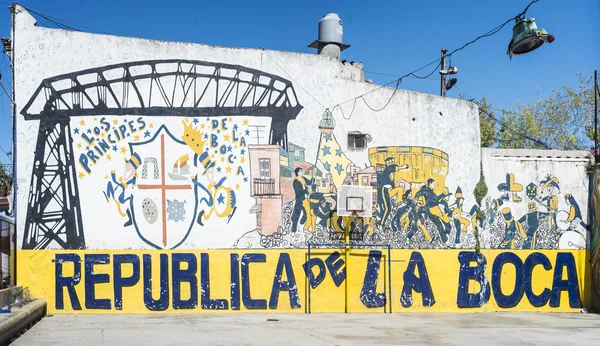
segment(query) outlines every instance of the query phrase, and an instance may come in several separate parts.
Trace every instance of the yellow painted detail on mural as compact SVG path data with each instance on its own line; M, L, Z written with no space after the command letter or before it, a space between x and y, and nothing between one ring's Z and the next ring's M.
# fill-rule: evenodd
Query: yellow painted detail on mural
M449 161L448 154L438 149L426 147L410 146L389 146L381 147L369 148L369 159L372 167L376 167L377 171L381 170L385 165L386 158L392 157L397 165L408 165L408 170L400 170L394 173L394 182L400 182L404 181L410 184L413 195L417 192L422 185L426 184L427 180L431 178L435 180L434 192L439 195L445 186L445 180L448 173Z
M191 250L167 251L121 250L117 251L87 250L70 251L18 250L18 284L28 288L34 297L47 300L49 314L64 313L123 313L246 312L344 312L346 305L348 312L396 312L456 311L468 312L487 311L576 311L589 306L588 252L584 250L560 251L515 251L485 250L480 253L456 250L392 250L389 259L387 247L368 249L350 249L346 257L343 249L311 249L310 260L306 249L282 250Z

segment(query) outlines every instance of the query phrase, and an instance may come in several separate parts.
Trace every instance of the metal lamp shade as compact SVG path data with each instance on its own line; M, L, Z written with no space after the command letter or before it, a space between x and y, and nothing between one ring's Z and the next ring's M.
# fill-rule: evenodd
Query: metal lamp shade
M542 46L546 42L550 43L554 40L554 36L549 34L544 28L537 28L534 18L527 18L525 19L519 19L513 29L513 36L508 48L507 54L511 57L514 55L520 55L528 53Z

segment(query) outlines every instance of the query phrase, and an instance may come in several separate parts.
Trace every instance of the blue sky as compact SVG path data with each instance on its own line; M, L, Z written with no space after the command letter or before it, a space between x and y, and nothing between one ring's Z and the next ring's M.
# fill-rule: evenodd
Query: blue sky
M82 30L161 40L191 42L221 46L263 48L316 54L315 50L305 47L317 37L317 22L327 12L337 12L344 22L344 41L352 46L342 54L342 59L362 62L367 72L402 75L439 58L442 47L452 50L497 26L522 11L530 0L483 1L479 0L445 1L338 1L316 0L295 1L199 0L105 0L101 1L79 0L23 0L20 4ZM528 101L535 99L538 92L547 93L564 85L577 86L576 73L582 72L589 76L599 68L600 44L600 0L561 1L555 0L542 0L530 7L527 16L535 18L539 26L556 36L556 40L529 54L511 59L505 53L512 34L512 23L495 35L481 40L454 55L451 62L459 68L457 85L447 95L456 98L460 89L475 98L487 97L495 108L509 107L515 100ZM10 99L0 90L0 147L8 151L10 147ZM403 80L401 88L439 95L439 76L436 72L431 79L421 80L409 78ZM0 1L0 28L2 37L9 36L10 26L9 2ZM10 89L10 70L6 56L2 54L0 61L1 80ZM365 73L376 84L386 84L395 78L388 75ZM0 149L0 162L10 162Z

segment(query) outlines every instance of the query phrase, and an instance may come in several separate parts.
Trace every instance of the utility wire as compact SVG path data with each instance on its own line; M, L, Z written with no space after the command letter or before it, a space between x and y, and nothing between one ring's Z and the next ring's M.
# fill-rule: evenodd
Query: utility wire
M325 106L315 97L299 83L295 80L293 78L290 74L271 57L267 51L263 47L263 51L267 56L270 59L288 76L291 80L303 90L316 102L323 108L325 108Z
M371 71L364 71L365 74L370 74L379 75L390 76L394 77L399 75L397 74L386 73ZM437 80L438 80L437 78L433 77L429 77L427 78L421 78L419 79ZM418 79L415 77L409 76L412 78Z
M11 158L7 152L0 146L0 151L1 149L3 153L9 158Z
M516 130L507 124L497 117L491 114L484 110L480 102L479 102L474 98L463 90L457 87L457 89L463 93L471 99L467 100L470 101L478 105L479 111L483 113L487 116L494 121L495 124L499 124L501 126L500 130L508 130L514 134L524 139L526 139L536 143L542 146L546 149L551 149L551 147L539 139L533 138ZM495 109L491 107L487 108ZM501 110L498 111L502 112Z
M68 23L64 21L38 12L24 6L23 7L24 9L33 14L44 19L49 22L57 26L62 29L70 30L75 31L82 32L82 30L76 28L70 25L67 25ZM107 34L109 33L105 32L87 27L80 25L75 25L80 27L97 33Z
M369 106L363 96L378 90L383 87L387 86L396 82L396 89L402 80L407 77L412 76L419 79L427 79L434 73L441 64L441 58L440 58L420 68L402 76L397 79L377 88L348 100L344 101L326 109L332 111L339 107L340 109L343 104L354 101L353 109L348 118L345 117L342 110L342 114L345 119L349 119L354 111L356 103L356 100L361 99L366 103L369 108L374 109L370 106ZM502 24L489 31L482 35L481 35L446 55L446 57L450 57L455 53L462 50L468 46L483 38L494 35L510 22L516 19L523 17L526 13L530 6L541 0L532 0L521 13L507 20ZM425 76L417 76L415 73L435 63L438 63L435 69L429 74ZM396 92L395 90L384 106L377 111L381 110L389 105Z

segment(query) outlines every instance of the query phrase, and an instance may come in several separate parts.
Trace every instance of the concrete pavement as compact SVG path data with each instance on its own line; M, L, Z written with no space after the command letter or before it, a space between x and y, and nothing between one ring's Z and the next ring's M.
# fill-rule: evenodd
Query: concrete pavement
M431 345L503 345L512 344L535 345L595 345L600 338L600 315L588 314L530 313L502 313L408 314L202 314L157 315L58 315L46 317L11 344L16 346L25 345L202 345Z

